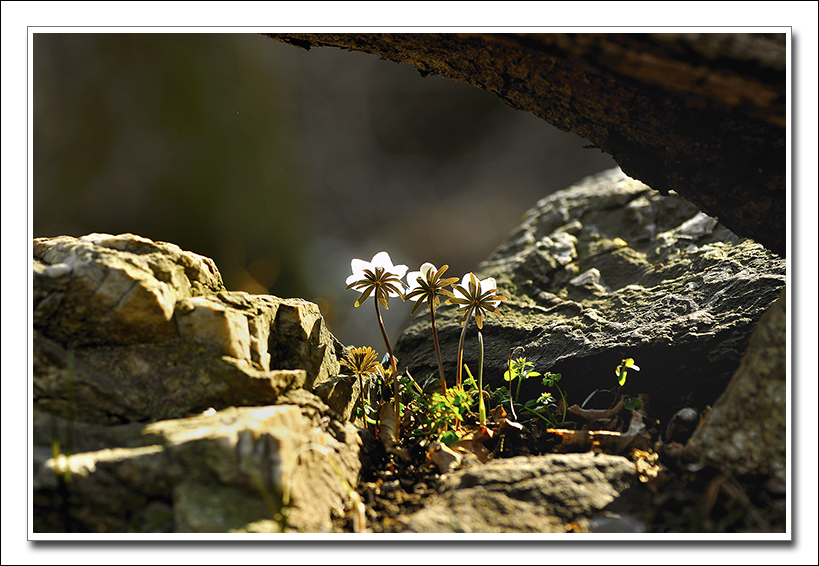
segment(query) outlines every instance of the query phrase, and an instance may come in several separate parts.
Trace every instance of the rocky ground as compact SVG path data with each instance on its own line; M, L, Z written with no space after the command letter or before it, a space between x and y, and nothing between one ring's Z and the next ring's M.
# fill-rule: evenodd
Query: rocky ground
M34 241L34 532L255 532L495 533L638 532L778 533L786 529L785 261L752 242L739 238L674 195L664 197L612 170L542 200L479 270L479 277L495 276L504 297L503 316L488 315L484 321L484 390L489 393L486 423L478 423L474 406L452 421L453 409L436 413L431 402L437 371L427 315L422 312L397 343L396 353L405 381L401 427L384 403L379 410L379 428L362 429L360 383L339 364L349 351L330 334L315 303L228 291L211 259L130 234L40 239ZM514 412L502 377L516 348L544 377L523 382ZM438 325L445 373L454 375L461 316L442 307ZM474 369L480 367L474 334L466 342L464 363ZM381 394L364 385L371 404L390 399L391 384L384 380ZM477 399L476 386L465 380L465 390Z
M479 478L490 471L474 459L465 470L444 473L428 458L421 442L415 443L412 461L407 463L388 454L370 434L365 444L366 462L357 491L365 508L366 523L356 520L352 511L333 519L333 532L361 532L362 523L367 532L380 533L422 532L425 527L438 527L448 519L453 508L466 513L469 519L459 518L460 527L444 532L468 532L683 533L785 533L787 516L785 482L760 474L735 475L728 470L691 461L683 456L683 445L678 442L667 445L658 442L648 452L632 448L626 457L619 457L624 465L635 466L639 480L631 484L591 517L568 512L550 521L531 510L530 506L543 505L543 491L520 489L512 499L517 505L498 504L499 494L517 483L512 478L536 456L543 460L567 455L580 461L613 452L602 446L579 445L571 448L562 446L558 436L548 433L535 422L529 421L513 442L487 444L504 479L492 488L491 481L483 482ZM483 505L453 503L452 496L468 474L475 476L466 483L485 486ZM580 484L590 481L606 481L599 478L586 479L582 475L571 480ZM433 508L443 517L428 518ZM564 477L571 472L562 467L558 472ZM660 436L659 431L652 429L650 435Z

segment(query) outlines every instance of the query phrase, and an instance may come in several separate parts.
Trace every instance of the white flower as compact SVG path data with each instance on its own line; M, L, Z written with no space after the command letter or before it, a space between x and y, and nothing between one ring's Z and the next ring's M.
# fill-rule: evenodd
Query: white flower
M422 265L419 271L414 271L407 274L407 279L408 287L405 296L405 300L414 299L416 303L411 312L412 317L422 304L428 304L433 309L440 304L440 300L439 295L444 295L452 298L453 294L443 288L457 282L457 278L446 279L442 279L443 273L448 269L448 265L443 265L439 271L432 263L427 262Z
M415 289L419 288L422 284L418 280L425 281L429 279L428 273L432 272L434 273L438 271L432 263L426 262L421 266L419 271L415 271L407 273L407 294L409 294Z
M385 250L374 255L370 263L360 259L352 259L351 264L352 273L346 280L348 290L352 289L363 292L354 305L359 306L375 290L377 300L386 308L390 297L403 297L404 284L401 280L409 268L405 265L393 265L391 258Z
M498 296L496 280L492 277L481 280L477 279L473 273L467 273L463 278L460 285L453 285L453 298L448 300L449 303L461 305L458 310L464 314L462 324L466 322L470 314L474 314L479 328L482 328L482 319L486 312L492 312L501 315L497 308L501 301L507 298Z

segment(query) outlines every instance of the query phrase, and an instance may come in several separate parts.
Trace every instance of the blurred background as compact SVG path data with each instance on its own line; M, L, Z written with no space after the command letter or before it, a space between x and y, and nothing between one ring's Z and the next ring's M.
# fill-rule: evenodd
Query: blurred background
M374 55L323 48L306 51L254 34L39 34L34 34L34 166L33 237L130 232L214 258L228 289L309 299L319 304L331 330L345 345L369 345L384 354L371 300L355 310L356 292L344 290L352 257L369 261L376 252L387 250L395 263L416 271L423 262L451 265L447 275L462 278L502 242L536 201L589 175L616 165L607 154L582 148L588 141L558 130L533 115L508 108L494 94L437 76L422 78L414 67L383 60ZM407 324L411 304L393 300L384 320L393 341Z

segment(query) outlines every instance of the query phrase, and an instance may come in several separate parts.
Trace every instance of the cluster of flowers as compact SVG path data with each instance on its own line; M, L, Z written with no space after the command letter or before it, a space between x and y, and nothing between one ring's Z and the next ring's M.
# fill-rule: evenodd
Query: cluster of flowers
M430 263L424 263L418 271L408 272L407 265L394 265L388 253L383 251L375 254L370 262L354 258L351 263L352 273L346 280L347 289L362 292L354 306L359 307L369 296L373 294L378 320L392 366L393 377L397 375L392 349L384 328L378 304L387 309L389 298L399 297L403 300L415 300L411 314L415 313L422 304L426 304L430 309L434 342L441 380L442 391L446 392L446 385L435 323L435 308L440 305L440 296L448 297L446 303L458 305L458 311L463 313L462 324L464 328L461 335L458 352L456 386L460 387L462 383L462 368L464 336L470 317L474 316L480 330L483 325L483 317L488 313L501 314L496 307L507 298L499 296L495 279L490 277L480 281L472 272L465 274L458 285L458 278L443 278L447 265L439 269ZM398 384L395 380L396 414L398 405ZM406 274L406 285L402 280Z

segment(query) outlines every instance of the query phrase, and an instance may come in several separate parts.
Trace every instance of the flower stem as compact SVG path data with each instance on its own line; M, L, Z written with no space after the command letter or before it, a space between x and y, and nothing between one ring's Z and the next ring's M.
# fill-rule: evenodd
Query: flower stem
M360 395L362 411L364 422L364 428L369 428L367 420L367 415L365 399L364 387L363 382L363 378L360 372L358 375L360 391Z
M429 305L430 309L432 328L433 337L440 378L441 382L442 394L446 396L446 384L441 355L439 342L435 320L435 312L431 300Z
M517 416L515 412L514 406L514 402L512 396L512 376L514 375L512 371L512 355L510 352L510 356L508 360L510 381L509 379L509 393L510 409L514 420L517 421Z
M484 352L484 344L482 334L479 330L478 335L480 347L479 362L478 370L479 374L479 420L480 426L485 428L486 424L486 410L483 396L482 381L483 370Z
M392 372L394 391L394 406L396 418L396 436L400 438L400 422L401 424L400 411L399 386L397 370L392 348L385 329L379 307L379 302L376 297L375 304L375 308L380 328L390 359Z
M456 378L456 386L462 389L462 377L463 355L463 349L465 334L473 309L469 309L463 325L463 329L460 337L458 349L457 367Z

